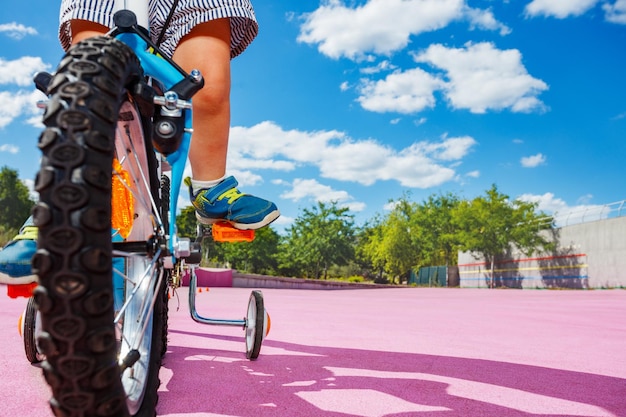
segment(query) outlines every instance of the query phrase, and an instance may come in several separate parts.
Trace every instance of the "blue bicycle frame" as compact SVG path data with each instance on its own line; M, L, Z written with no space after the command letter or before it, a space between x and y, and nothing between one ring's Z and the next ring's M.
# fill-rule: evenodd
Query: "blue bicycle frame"
M186 78L186 74L169 61L158 55L140 34L130 32L116 34L115 37L129 46L136 54L146 75L159 81L167 91L175 85ZM165 156L172 169L171 176L170 208L169 219L169 250L173 254L177 244L176 221L177 203L181 187L191 139L192 125L192 112L190 108L184 110L184 123L185 129L179 148L172 153Z

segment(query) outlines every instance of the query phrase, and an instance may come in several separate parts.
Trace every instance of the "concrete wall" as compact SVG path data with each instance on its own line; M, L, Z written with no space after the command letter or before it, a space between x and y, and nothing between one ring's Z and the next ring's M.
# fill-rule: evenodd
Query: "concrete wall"
M235 270L216 268L196 268L197 287L228 287L251 288L307 289L322 290L361 289L372 288L385 288L394 286L383 286L374 284L342 282L269 276L253 274L247 274L241 273ZM189 276L187 273L182 280L182 286L189 286Z
M336 290L351 289L361 289L384 288L389 286L364 283L357 283L330 281L310 279L279 277L268 276L252 274L244 274L237 271L233 271L233 287L248 288L269 288L292 289Z
M567 226L557 229L555 239L558 243L558 248L555 254L537 254L529 259L518 253L513 253L509 258L495 265L497 286L524 288L547 288L554 287L577 288L626 288L626 216ZM461 287L488 287L490 280L490 266L466 253L460 253L458 258Z

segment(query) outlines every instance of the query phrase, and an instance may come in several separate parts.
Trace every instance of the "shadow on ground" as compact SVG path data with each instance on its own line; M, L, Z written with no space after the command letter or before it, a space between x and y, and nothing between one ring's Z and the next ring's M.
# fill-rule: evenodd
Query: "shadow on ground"
M163 374L167 375L161 388L159 415L262 416L429 416L447 417L580 416L597 417L625 415L624 394L626 390L626 380L617 378L541 367L484 360L405 353L396 353L328 347L317 347L267 340L257 361L250 362L240 353L230 351L171 346L165 360ZM217 340L243 343L242 338L171 330L171 332L205 339L207 347Z

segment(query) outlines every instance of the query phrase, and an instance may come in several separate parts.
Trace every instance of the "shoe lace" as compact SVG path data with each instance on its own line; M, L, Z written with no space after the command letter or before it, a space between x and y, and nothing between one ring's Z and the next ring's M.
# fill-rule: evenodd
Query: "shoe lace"
M244 194L239 191L239 190L235 188L231 188L225 192L220 195L216 200L220 201L226 198L228 199L228 204L232 204L238 199L244 195Z
M20 230L19 235L15 236L14 240L35 240L37 239L38 229L36 226L25 226Z

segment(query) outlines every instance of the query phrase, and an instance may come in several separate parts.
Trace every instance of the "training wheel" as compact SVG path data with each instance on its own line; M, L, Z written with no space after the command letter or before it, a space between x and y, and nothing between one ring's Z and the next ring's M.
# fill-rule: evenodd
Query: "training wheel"
M246 357L251 360L255 360L259 355L263 338L269 333L270 327L270 320L269 316L265 310L264 305L263 296L261 291L256 290L251 293L249 300L245 327Z
M34 298L30 297L28 300L27 305L20 321L20 328L23 339L25 352L26 356L30 363L35 364L43 361L44 357L38 350L36 342L36 332L41 326L38 312L35 305Z

